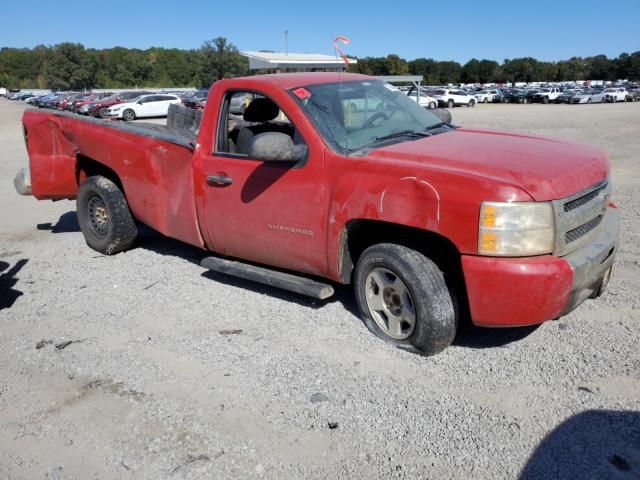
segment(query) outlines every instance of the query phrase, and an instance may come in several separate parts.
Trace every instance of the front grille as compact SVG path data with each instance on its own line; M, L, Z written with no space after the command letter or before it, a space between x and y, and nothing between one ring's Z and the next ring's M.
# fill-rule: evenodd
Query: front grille
M600 224L604 217L604 215L599 215L586 223L565 233L565 243L568 244L577 240L582 237L595 228Z
M604 218L611 189L611 183L606 179L582 191L569 196L552 202L555 214L556 237L554 251L554 255L563 256L580 248L590 240Z
M569 212L581 206L586 204L597 196L603 190L607 187L607 183L604 184L595 190L590 192L585 195L579 197L564 204L564 212Z

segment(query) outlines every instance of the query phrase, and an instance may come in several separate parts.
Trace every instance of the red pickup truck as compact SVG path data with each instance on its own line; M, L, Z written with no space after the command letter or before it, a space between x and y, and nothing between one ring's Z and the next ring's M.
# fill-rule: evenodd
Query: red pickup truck
M562 316L590 297L597 297L607 285L617 248L619 215L612 201L608 159L600 148L551 138L459 127L444 122L388 84L367 76L332 73L304 73L246 77L219 81L212 86L197 134L191 129L139 123L110 122L57 112L25 111L23 122L30 169L21 171L14 181L19 192L41 199L76 199L79 224L90 248L112 255L134 245L138 222L149 225L165 235L216 253L201 262L204 267L321 298L334 294L331 283L352 284L363 321L374 334L405 349L434 355L452 343L460 319L468 317L477 325L494 327L531 325ZM240 117L230 112L231 98L245 92L252 99Z

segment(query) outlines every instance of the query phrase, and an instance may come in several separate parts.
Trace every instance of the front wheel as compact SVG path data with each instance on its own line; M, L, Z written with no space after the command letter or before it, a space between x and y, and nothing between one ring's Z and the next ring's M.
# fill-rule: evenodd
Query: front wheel
M87 243L94 250L109 255L114 254L129 248L133 245L137 236L137 228L128 206L127 202L122 192L114 182L102 176L93 176L86 179L79 187L76 200L76 205L79 225Z
M396 346L429 355L433 355L443 350L453 342L457 327L456 313L451 295L446 285L443 274L433 262L419 252L397 244L377 244L365 250L358 261L355 273L355 292L358 305L364 323L375 335Z
M437 106L436 102L432 101L431 101L428 106L428 108L433 109L437 108Z
M134 111L131 109L126 109L123 113L122 115L123 119L127 121L131 121L135 120L136 116Z
M549 102L549 98L548 96L544 96L542 97L542 101L544 104L548 104Z
M474 101L476 100L470 100L468 104L466 105L469 107L475 107L476 102Z

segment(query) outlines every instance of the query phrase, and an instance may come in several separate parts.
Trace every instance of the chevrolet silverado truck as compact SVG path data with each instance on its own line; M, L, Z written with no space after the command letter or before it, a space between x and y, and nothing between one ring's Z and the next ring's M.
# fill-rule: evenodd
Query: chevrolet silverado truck
M462 318L482 327L530 326L563 316L588 298L599 296L607 284L617 250L619 214L611 198L610 163L599 147L543 137L455 126L444 122L388 84L367 76L339 73L296 73L221 80L212 85L200 125L190 128L84 118L61 112L25 111L22 121L30 165L15 177L17 191L44 200L75 199L80 227L89 247L108 255L133 247L139 224L145 224L165 235L212 252L202 260L202 267L323 299L332 296L335 284L351 284L364 325L380 338L408 350L434 355L451 344ZM231 99L245 92L252 99L240 117L230 111ZM377 108L349 109L352 102Z

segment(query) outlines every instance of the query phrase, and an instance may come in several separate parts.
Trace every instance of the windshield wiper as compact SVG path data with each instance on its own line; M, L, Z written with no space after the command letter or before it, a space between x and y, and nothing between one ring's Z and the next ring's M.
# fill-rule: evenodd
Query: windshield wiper
M451 128L450 127L451 125L445 122L440 122L433 125L426 128L425 128L424 132L426 132L437 129L443 127Z
M394 132L390 134L382 136L376 137L375 136L375 140L378 141L390 139L407 136L422 137L432 136L424 130L424 132L420 132L413 130L401 130L403 131Z

